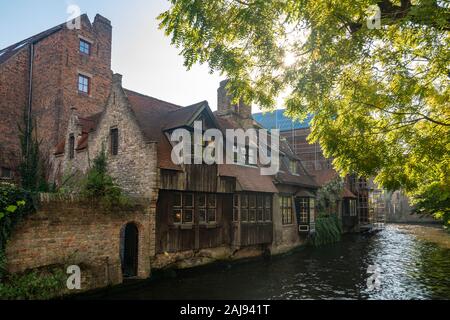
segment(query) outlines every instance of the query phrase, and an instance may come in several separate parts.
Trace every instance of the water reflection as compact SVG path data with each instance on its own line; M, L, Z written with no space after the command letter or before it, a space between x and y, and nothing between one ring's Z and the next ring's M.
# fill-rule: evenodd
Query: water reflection
M450 299L450 248L425 241L416 235L418 230L424 234L437 231L432 226L391 225L375 236L367 238L363 236L349 236L341 243L321 248L305 248L288 256L273 258L268 261L258 261L242 264L224 265L179 272L176 278L152 280L145 288L129 290L125 292L110 293L106 298L111 299ZM377 290L368 290L367 279L372 275L367 273L368 266L377 266L380 270L381 287ZM445 233L441 237L449 237Z

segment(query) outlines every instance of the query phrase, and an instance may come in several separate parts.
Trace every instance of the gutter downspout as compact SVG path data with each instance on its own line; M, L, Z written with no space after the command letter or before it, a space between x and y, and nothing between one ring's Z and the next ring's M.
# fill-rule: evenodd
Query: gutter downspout
M29 154L29 150L31 131L30 133L31 128L31 124L32 104L32 93L33 95L32 88L33 90L32 83L33 70L34 60L34 43L31 43L30 46L29 55L30 53L29 60L29 78L28 99L27 121L26 136L26 155L28 158Z

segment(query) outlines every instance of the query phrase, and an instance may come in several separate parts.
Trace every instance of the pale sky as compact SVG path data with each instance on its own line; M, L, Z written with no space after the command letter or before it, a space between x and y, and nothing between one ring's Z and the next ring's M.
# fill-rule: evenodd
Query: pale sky
M158 24L156 17L162 12L169 8L169 2L165 0L131 0L127 1L111 0L44 0L40 1L24 0L0 0L0 50L19 41L66 21L68 16L67 9L68 5L75 4L79 6L82 13L87 13L92 22L98 12L113 22L113 44L112 65L113 71L123 74L123 87L148 95L180 105L186 106L206 99L213 110L217 109L217 90L219 82L226 77L216 74L210 75L208 65L196 66L188 72L183 65L183 59L178 54L180 50L170 45L170 39L164 36L163 31L158 29ZM253 112L258 112L259 108L253 107Z

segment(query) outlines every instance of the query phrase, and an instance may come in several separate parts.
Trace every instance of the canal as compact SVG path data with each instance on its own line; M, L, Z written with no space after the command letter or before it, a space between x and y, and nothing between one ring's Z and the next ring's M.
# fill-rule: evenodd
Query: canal
M264 260L230 264L223 264L178 272L146 282L141 286L110 291L101 297L108 299L271 299L450 299L450 236L437 226L429 225L388 225L385 230L371 236L357 235L346 236L341 243L318 248L305 247L291 254ZM369 276L373 281L369 287L367 282Z

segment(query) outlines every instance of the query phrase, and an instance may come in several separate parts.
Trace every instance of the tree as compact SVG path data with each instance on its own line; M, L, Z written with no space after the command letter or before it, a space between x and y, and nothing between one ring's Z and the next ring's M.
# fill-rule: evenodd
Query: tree
M403 188L415 199L426 198L428 187L437 185L449 195L450 139L450 3L439 0L208 0L171 0L171 8L159 16L160 24L175 45L180 48L187 69L198 63L208 63L211 71L220 71L230 79L228 87L235 100L242 99L248 103L256 103L265 110L271 110L281 93L286 92L285 105L290 116L301 121L309 114L313 115L311 142L320 142L326 157L334 158L333 163L341 174L354 173L364 176L375 176L378 183L389 189ZM382 26L378 29L367 23L372 5L378 5Z

